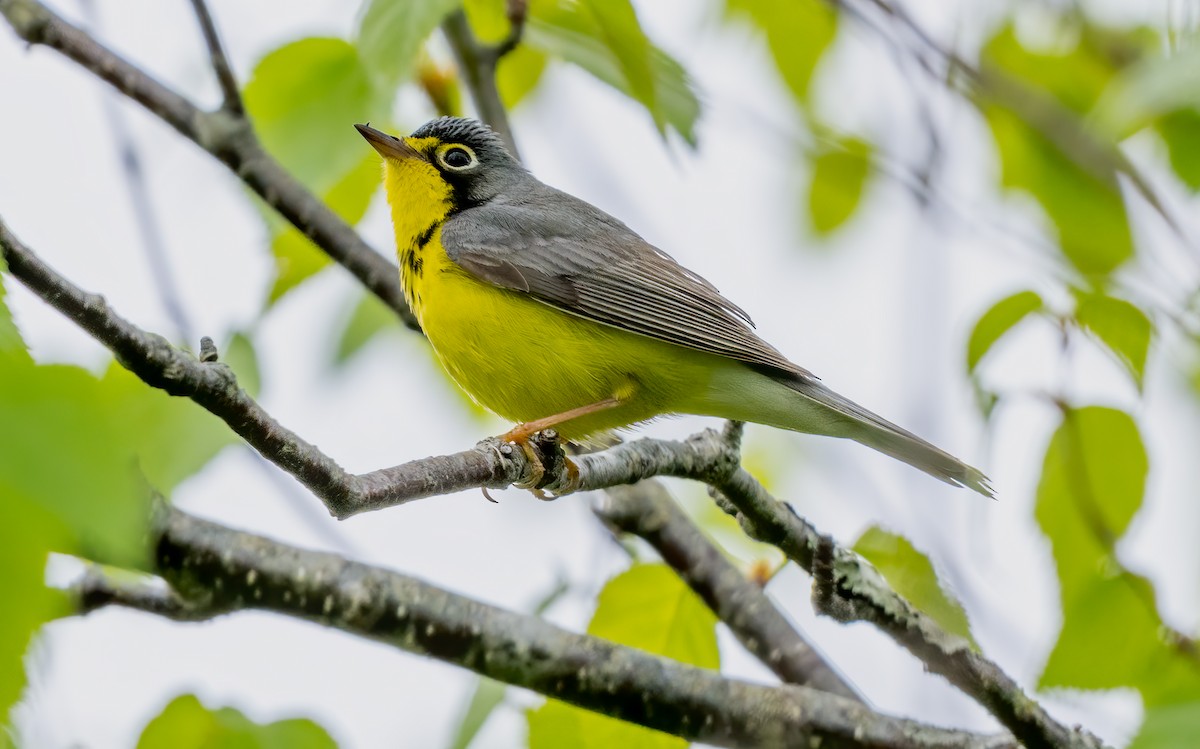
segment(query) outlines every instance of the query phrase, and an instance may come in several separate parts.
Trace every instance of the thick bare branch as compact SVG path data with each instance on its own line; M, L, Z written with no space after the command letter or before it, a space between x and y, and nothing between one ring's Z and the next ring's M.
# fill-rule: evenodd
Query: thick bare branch
M224 163L233 172L260 197L338 263L344 266L413 328L418 326L404 299L396 266L370 248L356 232L298 181L264 150L247 118L225 108L212 112L204 111L96 41L86 33L63 19L35 0L0 0L0 11L20 38L33 45L42 45L58 51L138 103Z
M593 510L603 521L619 530L637 535L647 541L728 627L746 648L787 683L805 685L860 702L862 698L803 638L761 588L742 574L679 508L660 481L648 480L634 485L612 487L606 491L606 498Z
M944 729L878 714L850 700L800 686L767 687L726 678L717 672L696 668L592 637L570 633L537 618L500 609L449 592L410 577L346 560L333 554L302 550L167 509L158 516L155 560L160 572L179 591L202 591L202 596L185 604L186 616L143 591L104 583L91 601L128 606L175 618L203 618L243 609L264 609L312 621L461 666L488 677L614 717L719 747L871 747L875 749L1016 749L1011 739Z

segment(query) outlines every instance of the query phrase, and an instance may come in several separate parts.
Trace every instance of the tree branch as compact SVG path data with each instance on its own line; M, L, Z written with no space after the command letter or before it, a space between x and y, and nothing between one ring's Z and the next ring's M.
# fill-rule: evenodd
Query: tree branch
M968 642L948 632L897 594L868 562L821 533L784 504L770 495L749 473L739 467L727 473L708 473L708 482L728 501L745 532L752 538L776 546L814 577L813 602L818 611L843 622L862 621L871 623L914 654L930 671L940 674L986 708L1028 749L1097 749L1104 744L1078 727L1070 729L1057 722L994 663L972 649ZM731 425L722 437L730 451L738 450L741 433L740 425Z
M83 577L71 587L71 591L76 597L79 613L86 614L113 605L136 609L177 621L203 621L230 610L220 611L211 606L201 607L183 598L162 578L152 578L123 571L115 574L109 574L96 565L89 565Z
M972 651L966 642L946 632L893 591L869 564L822 535L770 494L739 466L741 424L731 424L723 435L709 429L682 442L643 439L577 458L580 490L601 489L662 475L699 480L717 489L736 507L743 528L751 537L777 546L815 577L815 589L827 593L813 597L822 612L842 620L870 621L988 709L1027 746L1093 749L1101 745L1095 738L1059 725L992 662ZM150 385L176 395L187 396L223 420L261 454L300 480L339 518L439 494L477 487L503 488L528 477L531 471L522 451L490 439L473 449L447 456L431 457L357 476L346 472L335 461L279 424L239 387L231 370L219 362L201 362L117 316L100 297L87 294L46 266L0 222L0 249L13 275L113 351L119 362ZM819 548L823 548L828 570L817 564Z
M415 330L418 326L404 299L396 266L370 248L355 231L298 181L262 148L247 117L224 108L213 112L205 112L107 48L35 0L0 0L0 11L20 38L32 45L43 45L58 51L138 103L224 163L232 171L261 198L338 263L345 267Z
M629 486L617 486L606 490L606 499L593 510L607 525L645 539L696 593L747 649L786 683L805 685L860 702L862 698L802 637L761 588L743 575L679 508L660 481L648 480Z
M525 3L521 0L509 1L510 36L494 47L481 44L475 37L470 27L465 14L461 9L450 14L442 24L442 29L456 57L480 119L488 124L503 140L514 158L520 158L506 110L500 98L495 79L496 69L499 60L519 43L523 30L525 18Z
M168 507L156 518L156 562L162 575L178 590L201 593L181 606L179 596L150 595L141 587L92 582L91 609L113 603L173 618L202 619L242 609L264 609L304 619L467 668L479 674L623 720L717 746L812 747L871 747L875 749L1016 749L1011 739L944 729L878 714L852 701L800 686L769 687L723 678L719 673L686 665L589 636L570 633L540 619L503 610L449 592L413 578L350 561L332 554L303 550L208 522Z
M192 4L209 53L211 65L216 76L223 95L222 109L239 117L246 113L238 85L231 66L222 44L206 0L192 0Z

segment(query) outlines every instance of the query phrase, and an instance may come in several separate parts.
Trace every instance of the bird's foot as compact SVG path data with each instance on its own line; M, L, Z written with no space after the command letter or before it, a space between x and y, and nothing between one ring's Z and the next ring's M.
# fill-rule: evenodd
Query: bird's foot
M521 424L500 437L501 442L514 444L522 449L530 466L529 477L514 484L515 487L528 490L537 498L548 501L575 491L579 488L580 479L578 467L565 455L557 433L554 429L545 429L531 433Z

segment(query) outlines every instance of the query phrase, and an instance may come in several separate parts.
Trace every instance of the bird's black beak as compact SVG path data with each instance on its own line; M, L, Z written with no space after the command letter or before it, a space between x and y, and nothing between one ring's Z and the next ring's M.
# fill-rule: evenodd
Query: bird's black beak
M357 124L354 126L358 131L379 154L384 157L398 160L418 158L424 157L403 139L392 136L373 128L369 125Z

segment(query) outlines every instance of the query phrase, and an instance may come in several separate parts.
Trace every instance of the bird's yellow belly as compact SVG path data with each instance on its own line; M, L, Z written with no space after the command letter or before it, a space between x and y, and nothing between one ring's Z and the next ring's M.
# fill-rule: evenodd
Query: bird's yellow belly
M429 245L426 262L412 292L420 323L445 369L479 404L514 422L530 421L616 397L622 404L560 425L557 430L568 439L641 422L662 414L686 410L679 395L705 389L711 376L713 357L574 316L517 293L500 289L470 277L445 256L439 241Z

